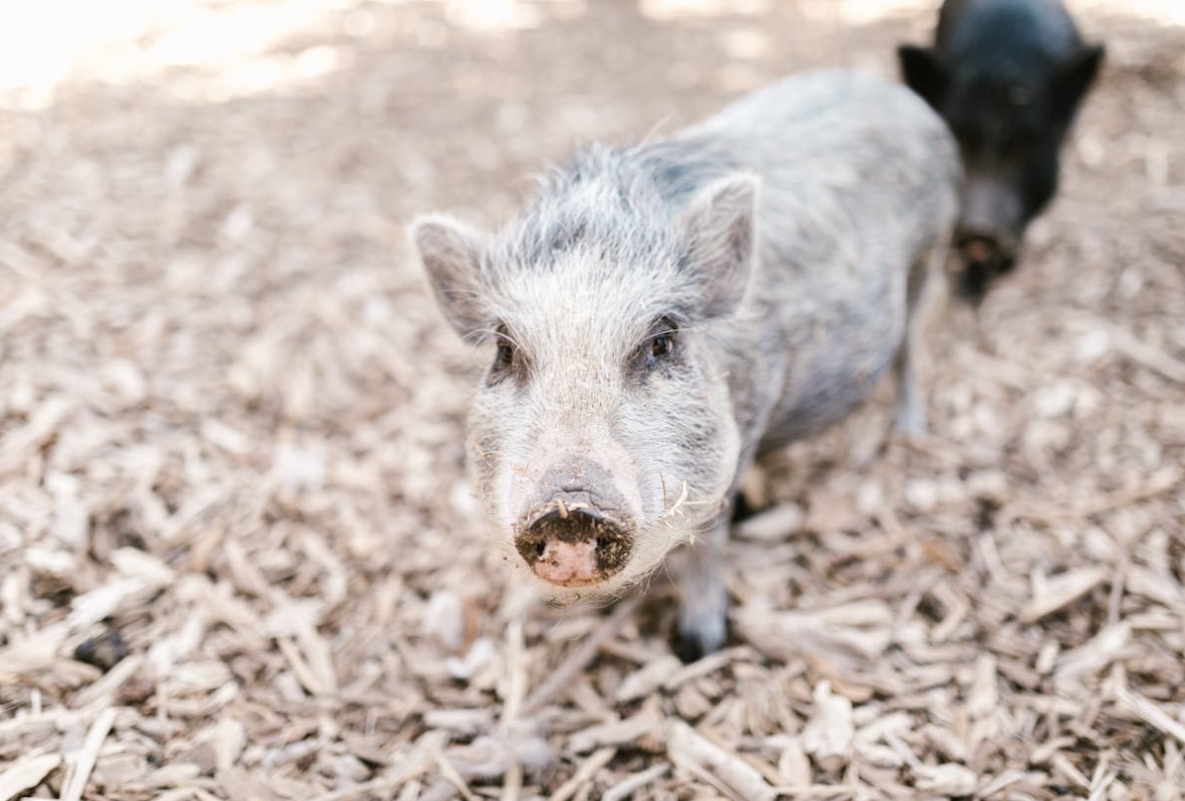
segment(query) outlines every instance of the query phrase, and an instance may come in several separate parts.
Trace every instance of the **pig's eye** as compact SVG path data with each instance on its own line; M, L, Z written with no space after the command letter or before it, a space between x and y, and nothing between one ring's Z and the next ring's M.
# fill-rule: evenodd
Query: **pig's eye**
M673 338L671 334L665 333L654 337L651 341L651 354L654 359L662 359L667 357L673 352L674 346Z
M495 362L495 368L500 369L507 368L511 366L513 362L514 352L513 348L508 342L500 342L497 347Z
M664 317L655 322L650 333L631 358L630 365L631 372L638 377L645 377L657 369L672 362L678 356L677 324L671 319Z
M676 335L678 328L676 322L668 317L662 317L653 326L649 340L649 352L652 359L658 361L668 359L674 355L676 344Z
M516 347L503 326L499 326L496 332L496 351L494 360L491 370L492 374L499 377L508 372L515 366L516 358Z

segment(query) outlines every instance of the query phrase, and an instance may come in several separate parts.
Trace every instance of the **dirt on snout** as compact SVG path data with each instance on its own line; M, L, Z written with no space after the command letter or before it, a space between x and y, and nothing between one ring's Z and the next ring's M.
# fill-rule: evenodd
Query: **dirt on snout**
M1071 1L1087 38L1107 41L1107 64L1066 148L1061 195L1027 233L1022 262L974 309L953 302L932 328L925 368L931 434L909 442L889 437L890 392L826 437L775 453L746 484L751 516L730 546L731 640L724 651L683 667L670 650L675 594L665 570L650 578L644 600L554 608L537 602L493 543L464 473L464 418L472 385L493 354L467 350L435 309L404 232L413 214L442 209L486 228L507 217L532 189L530 177L589 141L624 143L669 132L788 72L838 64L895 76L894 46L928 39L937 5L916 0L418 0L203 0L152 4L20 0L0 32L0 799L425 799L973 799L1155 801L1185 797L1185 56L1185 20L1176 0Z
M532 524L515 537L515 548L525 562L542 575L539 562L547 562L550 568L568 573L576 566L559 564L556 560L556 549L548 545L569 546L566 551L572 551L574 546L581 549L581 558L588 561L587 569L583 570L583 584L595 584L616 573L624 566L631 553L635 533L607 519L594 511L576 505L569 509L562 501L557 499L552 510L537 516ZM570 581L559 582L572 587Z

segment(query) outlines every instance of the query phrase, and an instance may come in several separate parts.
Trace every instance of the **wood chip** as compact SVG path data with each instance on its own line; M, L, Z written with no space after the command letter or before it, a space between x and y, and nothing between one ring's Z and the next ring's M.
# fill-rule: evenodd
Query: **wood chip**
M682 667L676 671L662 683L663 690L670 691L677 689L680 685L689 680L697 677L711 674L735 661L753 661L757 654L749 647L738 647L725 649L706 656L693 663Z
M779 658L792 658L806 650L822 653L842 663L850 662L853 657L869 658L881 655L891 640L892 613L887 606L877 601L861 601L820 610L772 611L764 601L757 600L734 611L734 619L745 636L763 651Z
M582 754L608 746L618 747L635 741L643 737L657 733L661 726L661 722L652 716L644 713L623 720L590 727L572 734L567 745L575 753Z
M1067 606L1092 590L1107 578L1108 572L1100 567L1071 571L1045 583L1040 597L1034 597L1020 613L1020 618L1023 622L1032 623Z
M88 731L81 748L77 753L67 757L67 776L60 797L61 801L79 801L98 756L99 751L111 730L116 717L116 709L108 708L101 711Z
M805 521L805 514L801 507L796 504L784 504L772 508L746 520L736 527L736 536L755 541L773 541L786 539L800 528Z
M0 801L8 801L38 787L49 774L61 764L61 757L56 754L45 754L38 756L24 757L0 774Z
M1119 703L1162 732L1175 738L1185 745L1185 726L1173 718L1147 699L1133 692L1126 687L1121 687L1116 690L1116 698Z
M611 787L607 789L601 797L601 801L624 801L631 797L634 793L666 775L670 770L670 765L658 764L622 779Z
M1071 680L1085 673L1100 671L1116 659L1128 644L1131 636L1131 630L1128 623L1124 622L1105 629L1089 641L1078 648L1065 652L1058 658L1054 671L1055 679L1062 681Z
M912 769L916 775L916 787L923 792L948 797L969 796L973 794L978 783L978 778L975 772L961 765L949 763L935 766L916 766Z
M814 688L814 712L803 731L802 744L805 753L812 756L824 770L832 771L847 760L855 733L854 728L851 701L841 696L832 694L830 682L823 680Z
M686 724L677 720L671 720L667 728L667 747L670 758L678 765L691 764L714 777L731 797L739 801L772 801L778 793L762 776L760 772L737 755L708 740Z
M678 659L670 654L655 659L631 674L620 684L614 696L615 702L619 704L627 703L650 695L660 688L664 683L682 669L682 665Z
M549 801L567 801L585 786L601 768L608 764L616 753L616 748L604 748L594 753L581 763L575 774L549 797Z

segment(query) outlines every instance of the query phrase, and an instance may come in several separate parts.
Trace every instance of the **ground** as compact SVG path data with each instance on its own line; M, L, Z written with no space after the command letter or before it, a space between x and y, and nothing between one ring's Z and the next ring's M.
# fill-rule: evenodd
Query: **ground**
M57 1L5 28L0 69L14 69L0 116L0 796L112 799L766 799L1175 799L1185 795L1185 364L1185 18L1170 0L1073 2L1087 36L1106 40L1109 62L1067 148L1062 195L1031 232L1023 266L975 312L953 305L935 327L927 366L932 434L911 442L887 436L888 392L838 430L775 455L748 482L750 498L767 510L740 526L731 549L732 637L726 651L684 667L669 650L674 588L664 572L641 599L565 610L536 602L491 554L463 467L463 418L471 386L487 357L458 343L431 302L403 231L412 214L441 209L486 226L504 218L530 194L532 176L589 140L620 142L674 129L777 75L820 65L847 65L893 77L893 45L926 38L935 10L922 0L422 2L196 0L93 5Z

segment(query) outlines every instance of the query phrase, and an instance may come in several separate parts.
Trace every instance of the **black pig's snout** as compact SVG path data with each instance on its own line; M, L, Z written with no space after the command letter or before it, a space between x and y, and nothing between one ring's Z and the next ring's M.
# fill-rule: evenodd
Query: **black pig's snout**
M990 284L998 277L1010 272L1015 265L1017 256L1016 239L1009 231L992 227L960 227L956 234L956 247L961 258L957 282L958 294L975 305L982 301Z
M1014 260L1015 256L1015 244L1014 237L1004 229L988 226L964 226L959 229L956 235L956 243L959 251L966 263L971 264L990 265L997 268Z
M574 506L558 496L516 536L515 545L518 552L539 578L558 586L577 587L597 584L611 577L625 566L632 548L632 537L627 525L613 519L592 508Z

